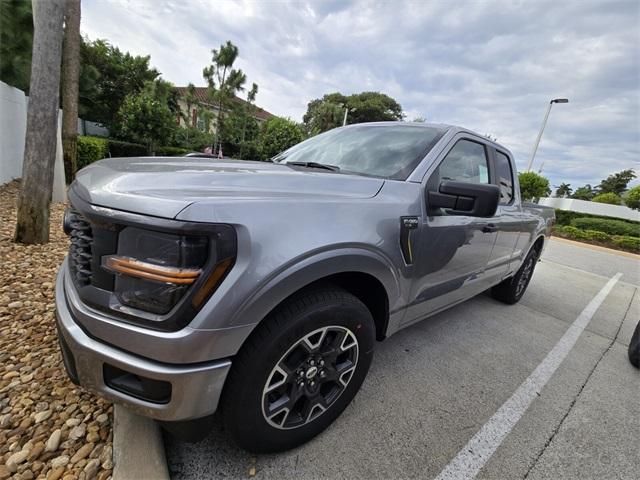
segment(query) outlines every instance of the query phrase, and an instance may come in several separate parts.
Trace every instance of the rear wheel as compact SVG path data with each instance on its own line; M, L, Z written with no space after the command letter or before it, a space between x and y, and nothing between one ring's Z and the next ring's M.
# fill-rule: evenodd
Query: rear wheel
M234 440L242 447L253 452L272 452L290 449L309 440L324 430L337 418L359 390L371 363L375 332L373 320L367 307L358 299L344 290L332 285L302 292L289 299L264 321L252 335L234 361L223 394L221 407L225 426Z
M511 277L503 281L492 288L491 293L494 298L506 304L514 304L518 302L524 294L533 275L534 270L539 257L539 253L538 249L534 248L529 253L516 273Z

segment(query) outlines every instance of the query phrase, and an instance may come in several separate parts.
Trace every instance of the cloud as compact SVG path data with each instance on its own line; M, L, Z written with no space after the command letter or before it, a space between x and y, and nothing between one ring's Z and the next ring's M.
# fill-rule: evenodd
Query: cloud
M525 168L548 101L559 96L571 98L569 104L554 106L536 157L535 169L544 161L544 172L555 186L566 181L576 187L585 183L595 184L611 173L627 168L640 168L640 7L635 0L599 2L559 1L373 2L369 1L277 2L251 2L159 0L111 1L90 0L83 3L82 31L92 38L104 38L132 53L151 56L151 63L176 85L202 84L202 68L210 62L211 50L229 39L241 49L238 64L259 87L258 104L273 113L301 120L309 101L331 91L349 93L372 89L384 92L399 100L409 119L423 115L431 122L458 124L495 137L514 152L520 169Z

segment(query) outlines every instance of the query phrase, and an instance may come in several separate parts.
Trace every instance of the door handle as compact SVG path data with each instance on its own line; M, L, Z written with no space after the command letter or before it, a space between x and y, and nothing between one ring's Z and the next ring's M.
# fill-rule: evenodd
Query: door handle
M494 224L487 224L482 228L482 232L485 233L490 233L498 231L498 227Z

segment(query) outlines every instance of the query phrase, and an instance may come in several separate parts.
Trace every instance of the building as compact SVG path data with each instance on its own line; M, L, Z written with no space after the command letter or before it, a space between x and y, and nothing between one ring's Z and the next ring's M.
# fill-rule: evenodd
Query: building
M206 123L208 117L209 121L208 132L215 132L216 120L218 113L218 106L212 102L208 95L208 91L207 87L195 87L195 100L192 105L188 106L186 100L188 87L176 87L179 97L178 103L183 114L178 116L176 120L179 125L186 126L185 118L189 118L189 126L196 127L202 131L207 129ZM265 121L274 116L274 115L259 107L252 105L253 111L253 117L260 123ZM240 105L248 105L248 102L238 97L234 97L234 101ZM209 114L203 115L203 109L207 110ZM192 110L186 115L188 109Z

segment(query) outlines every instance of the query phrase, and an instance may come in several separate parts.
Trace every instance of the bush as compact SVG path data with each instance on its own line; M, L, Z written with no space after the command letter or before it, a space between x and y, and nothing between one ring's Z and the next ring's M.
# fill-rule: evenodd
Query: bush
M640 252L640 238L636 237L628 236L613 236L612 240L615 245L621 248L629 250L636 252Z
M594 196L591 201L598 203L601 203L615 205L621 205L622 201L621 197L615 193L611 192L607 193L604 193Z
M126 157L147 156L149 153L146 146L144 145L116 140L108 139L108 146L109 152L111 157Z
M612 235L623 235L640 237L640 224L633 224L615 219L583 218L576 218L571 221L571 226L584 230L595 230Z
M593 241L601 242L606 243L612 240L609 234L599 231L595 230L584 230L585 239Z
M624 200L626 205L630 208L636 210L640 210L640 184L630 189L627 193Z
M78 170L98 160L109 157L125 157L148 156L147 148L143 145L99 137L85 136L78 136L77 165Z
M560 236L572 239L578 240L582 240L587 239L585 232L576 227L570 226L558 226L555 230Z
M263 160L268 159L296 144L304 140L304 135L299 125L295 122L288 119L277 117L273 117L262 124L260 135L260 152Z
M632 220L624 219L618 219L611 217L602 216L566 210L556 209L555 212L557 225L570 225L572 220L578 218L594 218L606 220L616 220L640 227L640 223Z
M182 156L191 151L187 149L179 147L173 147L167 146L169 147L160 147L156 148L155 155L158 156Z
M96 161L109 156L108 145L107 139L87 136L78 136L77 149L77 169L79 170Z
M527 201L547 195L551 192L548 179L534 172L529 171L518 174L522 201Z

